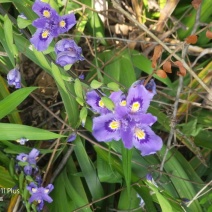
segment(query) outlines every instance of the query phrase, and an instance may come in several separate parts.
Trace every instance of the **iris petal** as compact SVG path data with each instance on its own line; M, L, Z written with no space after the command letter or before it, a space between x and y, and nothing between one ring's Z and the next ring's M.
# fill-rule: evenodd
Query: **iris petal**
M37 29L35 33L30 40L30 41L35 47L38 51L43 51L47 49L53 38L53 36L52 36L50 31L47 29Z
M60 21L59 22L59 29L60 33L62 33L66 32L73 27L76 23L76 19L74 14L70 14L62 16Z
M129 109L129 112L133 115L141 114L146 112L150 104L151 98L152 98L149 94L149 93L143 85L139 85L135 86L131 86L128 93L127 100L127 105Z
M120 140L120 130L121 124L119 120L114 117L114 114L110 113L108 114L102 115L93 119L93 134L95 138L99 141L106 141L104 142L115 140Z
M99 113L104 114L110 111L105 107L104 106L103 102L101 101L101 97L98 95L96 91L92 90L92 91L87 92L86 96L86 100L87 104L89 104L92 108L94 111Z
M133 131L133 143L136 148L141 151L141 155L143 156L153 154L160 150L162 147L162 139L153 132L149 126L145 125L141 125L139 126L135 126L134 130Z

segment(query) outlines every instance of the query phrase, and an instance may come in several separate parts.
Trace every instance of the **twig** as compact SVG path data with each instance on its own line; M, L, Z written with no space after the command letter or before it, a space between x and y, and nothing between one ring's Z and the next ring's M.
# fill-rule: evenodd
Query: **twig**
M52 175L50 182L51 183L53 183L55 179L58 175L62 169L63 169L67 162L67 161L72 153L74 149L74 146L71 146L68 150L60 163L57 168Z
M193 198L188 204L187 207L189 207L198 197L208 186L212 184L212 180L206 184Z
M165 50L171 54L173 54L173 57L175 57L175 59L181 62L185 68L199 83L209 94L211 92L207 85L203 82L189 66L185 61L185 60L178 56L177 54L173 53L171 49L165 44L156 36L150 31L149 30L145 25L140 23L136 20L127 12L120 6L120 4L119 0L112 0L113 6L123 14L130 20L135 24L141 29L147 33L147 34L161 45Z
M175 101L173 111L172 118L171 127L169 135L167 142L166 150L165 151L160 167L160 171L162 171L166 160L166 158L168 154L169 150L171 146L172 140L175 132L175 128L176 124L175 120L177 113L179 101L180 96L183 85L183 77L181 76L179 76L179 83L178 87Z
M58 148L60 144L60 139L59 137L56 141L56 144L52 153L49 161L45 172L43 178L43 183L45 183L45 181L51 166L53 162L54 157ZM62 128L60 134L62 134L62 130L65 126L67 124L64 124L63 123ZM65 122L66 123L66 121L68 117L66 115ZM59 168L62 169L62 167Z

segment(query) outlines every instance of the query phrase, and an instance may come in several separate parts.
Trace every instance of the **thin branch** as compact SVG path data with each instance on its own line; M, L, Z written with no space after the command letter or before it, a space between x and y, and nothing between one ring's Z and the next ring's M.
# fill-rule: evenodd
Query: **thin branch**
M177 113L179 101L181 92L183 85L183 77L181 76L179 76L179 83L177 91L176 98L174 105L172 117L171 127L169 135L167 142L166 150L165 151L160 167L160 171L162 171L166 160L166 158L171 147L172 140L175 132L176 123L175 120Z
M198 197L207 187L208 189L208 186L212 184L212 180L209 182L197 193L188 204L187 207L189 207Z

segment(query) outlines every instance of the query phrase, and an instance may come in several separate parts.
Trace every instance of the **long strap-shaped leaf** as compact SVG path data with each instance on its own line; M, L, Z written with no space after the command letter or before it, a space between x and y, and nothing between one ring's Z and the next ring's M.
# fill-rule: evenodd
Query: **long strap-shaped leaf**
M30 87L28 88L24 88L17 90L5 98L1 101L0 102L0 119L1 119L10 113L14 110L15 110L18 105L33 91L37 88L35 87Z

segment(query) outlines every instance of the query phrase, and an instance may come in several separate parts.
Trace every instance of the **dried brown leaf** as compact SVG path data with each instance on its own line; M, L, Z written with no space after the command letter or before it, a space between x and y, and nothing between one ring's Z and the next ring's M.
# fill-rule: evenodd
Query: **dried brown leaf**
M163 48L161 45L157 45L154 49L154 51L152 59L152 67L155 68L157 63L158 58L161 56Z
M156 73L159 77L163 78L167 78L167 75L165 71L161 69L159 70L157 70Z
M170 61L166 61L163 65L163 70L167 73L172 73L171 64L171 62Z
M194 9L198 9L200 5L202 2L202 0L193 0L191 3L194 8Z
M206 37L210 39L212 39L212 32L209 30L207 30L206 33Z
M185 40L188 44L195 44L196 43L198 39L197 35L192 35L188 36Z
M186 74L186 70L183 65L180 61L177 61L173 63L179 68L179 72L177 72L177 75L180 76L185 76Z

